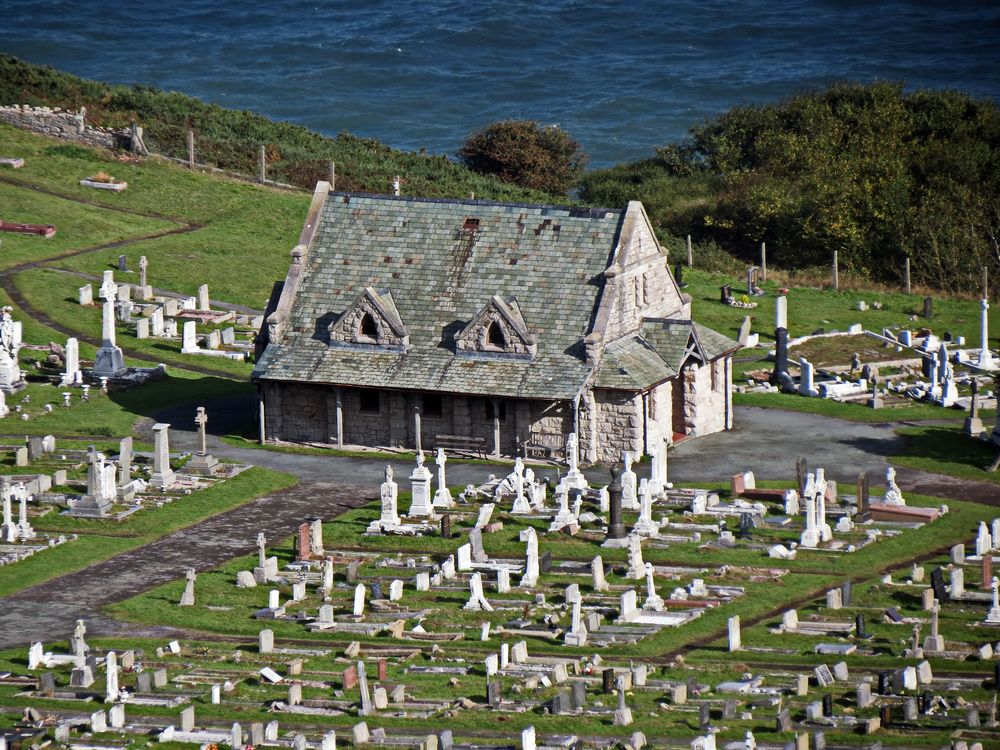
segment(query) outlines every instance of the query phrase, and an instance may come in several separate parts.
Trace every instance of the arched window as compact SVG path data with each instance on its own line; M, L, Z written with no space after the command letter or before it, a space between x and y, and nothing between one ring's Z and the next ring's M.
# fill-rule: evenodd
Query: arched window
M501 350L506 350L507 346L507 342L503 330L498 321L493 321L490 325L487 334L487 343L491 346Z
M361 320L360 329L360 337L363 337L374 340L378 339L379 333L377 324L374 318L370 313L366 313Z

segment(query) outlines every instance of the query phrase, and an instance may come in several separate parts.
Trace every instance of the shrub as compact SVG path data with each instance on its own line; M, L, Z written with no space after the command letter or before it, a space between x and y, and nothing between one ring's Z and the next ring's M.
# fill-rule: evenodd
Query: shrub
M578 143L557 126L544 126L535 121L506 120L492 124L470 136L458 154L462 162L475 172L492 176L528 188L564 194L571 188L583 172L587 157Z

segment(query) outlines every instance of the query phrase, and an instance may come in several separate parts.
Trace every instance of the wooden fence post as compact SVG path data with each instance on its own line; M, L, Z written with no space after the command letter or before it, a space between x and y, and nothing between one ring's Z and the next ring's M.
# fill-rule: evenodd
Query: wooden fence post
M259 150L259 174L258 176L259 182L263 184L266 180L266 147L262 144Z
M692 243L691 236L689 233L686 238L687 264L689 268L693 266L693 262Z
M839 279L838 256L838 251L834 249L833 254L833 264L832 268L833 276L833 287L835 291L839 291Z
M194 133L192 129L189 129L187 133L188 165L190 169L193 169L195 165L194 138Z
M760 247L760 257L761 279L761 284L766 283L767 279L766 247L766 243L762 241Z
M905 259L904 270L904 291L907 295L911 293L911 284L910 263L910 259L908 255Z

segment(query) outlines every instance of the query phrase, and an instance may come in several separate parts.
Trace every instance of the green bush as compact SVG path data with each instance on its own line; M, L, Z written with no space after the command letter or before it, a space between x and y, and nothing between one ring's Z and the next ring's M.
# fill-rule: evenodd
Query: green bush
M982 267L987 266L995 278L1000 269L1000 112L992 101L975 99L955 91L918 91L905 94L900 84L836 84L825 91L802 94L773 105L738 107L692 130L685 142L659 148L654 158L589 174L583 179L582 196L589 203L620 204L629 199L641 199L656 224L678 235L691 234L698 240L713 240L735 254L752 259L760 242L767 241L769 261L788 270L828 265L836 249L841 270L889 282L899 281L904 258L910 257L912 281L950 290L978 289Z
M565 132L556 126L544 126L534 121L506 120L490 125L470 136L457 154L463 163L477 173L488 175L528 188L554 193L566 193L582 174L587 158L580 145Z

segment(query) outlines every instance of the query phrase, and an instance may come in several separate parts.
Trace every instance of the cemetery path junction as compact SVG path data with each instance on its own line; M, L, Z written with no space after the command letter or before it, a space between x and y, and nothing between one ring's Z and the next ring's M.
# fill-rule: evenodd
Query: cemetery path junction
M186 568L207 569L254 550L258 531L272 540L290 535L303 520L319 517L327 519L375 499L386 462L384 458L333 457L295 454L230 446L216 437L245 422L250 400L240 397L211 402L209 450L214 454L290 473L300 478L297 486L261 497L238 508L207 519L147 545L0 599L0 648L27 644L34 636L41 621L54 636L69 633L77 619L86 619L89 631L102 634L135 633L136 626L101 616L100 609L183 575ZM751 468L762 479L792 476L795 457L807 456L811 466L826 467L828 477L841 481L849 492L858 471L870 471L877 482L884 473L888 457L900 449L902 440L890 426L855 423L804 413L740 407L735 431L681 443L670 453L669 474L671 481L724 481L737 472ZM997 487L905 470L898 476L903 489L1000 505ZM176 452L194 448L197 433L182 428L191 421L191 405L156 413L156 420L173 422L171 445ZM502 473L503 467L455 462L449 462L449 478L454 485L483 482L490 473ZM408 472L411 461L407 455L391 462L397 472ZM587 472L593 481L607 481L602 471ZM556 476L557 468L539 469L540 476ZM146 634L166 635L172 631L143 628ZM139 429L140 438L152 423L152 418ZM649 470L640 464L640 474Z

